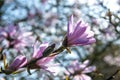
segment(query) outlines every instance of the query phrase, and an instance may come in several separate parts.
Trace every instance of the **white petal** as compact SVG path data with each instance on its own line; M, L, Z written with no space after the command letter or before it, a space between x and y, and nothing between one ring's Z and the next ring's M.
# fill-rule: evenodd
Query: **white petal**
M92 80L91 77L88 76L84 74L81 74L80 76L80 80Z

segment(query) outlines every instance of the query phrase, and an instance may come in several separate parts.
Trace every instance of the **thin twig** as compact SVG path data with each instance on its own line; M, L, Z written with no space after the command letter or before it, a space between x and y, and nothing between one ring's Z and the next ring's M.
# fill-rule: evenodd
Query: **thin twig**
M107 79L105 80L109 80L114 79L114 76L120 71L118 70L114 73Z

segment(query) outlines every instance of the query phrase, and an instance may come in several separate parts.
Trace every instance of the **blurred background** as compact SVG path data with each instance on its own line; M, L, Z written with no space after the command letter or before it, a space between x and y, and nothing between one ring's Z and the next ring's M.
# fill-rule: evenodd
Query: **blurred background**
M32 75L30 75L25 71L19 74L14 75L10 75L0 74L0 80L65 80L65 67L71 63L72 61L77 60L80 62L85 61L83 60L89 59L90 61L90 65L95 65L97 68L96 72L91 73L93 74L87 74L91 76L93 80L106 80L112 75L116 76L115 77L114 79L108 79L111 80L120 80L120 71L119 73L120 67L120 0L0 0L0 34L2 33L2 29L11 26L16 26L20 32L18 33L19 35L24 32L30 32L33 34L27 39L24 40L28 42L29 42L26 47L17 47L17 51L15 48L6 46L9 43L4 39L0 38L0 54L2 54L6 53L7 61L9 64L13 59L13 58L20 54L24 54L25 55L29 58L29 57L32 53L33 50L30 46L34 43L36 38L41 42L47 42L54 43L56 44L56 48L58 48L66 33L67 29L67 24L69 19L71 15L74 15L75 21L79 20L80 19L82 20L90 26L92 31L95 33L96 43L89 45L73 47L71 49L72 53L70 54L69 54L65 51L60 54L50 63L51 67L49 67L57 72L54 75L48 72L47 72L40 70L36 71L32 70ZM3 66L2 57L3 56L0 56L1 58L1 62L0 60L1 67ZM5 29L9 31L9 28ZM52 66L52 65L56 65L57 66Z

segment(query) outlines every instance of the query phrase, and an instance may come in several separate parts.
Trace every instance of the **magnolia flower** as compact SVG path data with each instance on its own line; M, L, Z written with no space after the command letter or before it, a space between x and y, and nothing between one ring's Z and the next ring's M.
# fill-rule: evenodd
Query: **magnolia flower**
M47 54L48 53L50 52L51 53L52 50L54 49L55 45L48 46L48 43L44 43L39 46L39 49L37 45L37 43L34 44L34 53L33 52L32 59L29 61L29 63L26 65L28 67L28 69L44 69L44 70L47 70L47 67L46 64L51 61L54 57L49 57L48 55L50 54ZM51 52L50 49L47 48L50 47L51 48ZM49 52L46 51L46 48ZM48 52L46 53L46 52ZM46 51L46 52L45 51ZM44 54L43 54L44 53ZM46 54L46 55L45 55Z
M24 30L20 30L18 27L11 25L10 26L0 29L1 33L0 31L0 42L4 40L6 41L5 45L8 45L6 47L12 48L16 48L17 49L23 47L29 46L31 42L29 42L34 40L32 36L31 37L32 33L33 32L27 32ZM30 40L30 41L27 40L31 39Z
M78 61L73 62L73 64L67 67L68 69L69 70L64 73L68 74L66 75L73 76L73 80L92 80L90 76L86 75L86 73L89 73L96 70L96 67L94 66L88 66L89 62L89 60L84 61L83 63L79 63Z
M93 43L96 41L94 37L93 38L94 34L93 31L90 30L90 26L89 28L85 23L84 25L80 19L77 23L74 24L73 21L73 17L72 15L68 23L67 30L68 30L67 33L66 37L63 42L63 46L67 47L79 45L85 45Z
M27 60L25 56L21 55L17 56L9 66L4 70L2 70L3 73L8 74L14 73L16 71L23 67L27 62Z

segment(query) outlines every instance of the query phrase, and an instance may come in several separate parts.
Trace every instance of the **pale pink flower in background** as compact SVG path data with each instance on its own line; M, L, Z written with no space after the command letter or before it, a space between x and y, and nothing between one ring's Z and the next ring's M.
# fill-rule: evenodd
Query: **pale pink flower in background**
M86 73L90 73L96 70L96 67L94 66L88 66L89 62L89 60L87 60L82 63L77 62L79 61L74 61L71 65L67 67L68 69L68 71L65 71L66 74L70 76L73 76L73 80L92 80L90 76L86 75Z
M63 45L66 47L74 46L85 45L93 43L96 41L94 37L94 32L90 30L90 26L89 28L85 23L84 25L80 19L77 23L74 24L73 21L73 16L71 16L69 22L68 21L67 31L68 29L66 37L63 42Z
M33 42L31 41L34 41L34 39L32 35L32 32L30 32L23 30L21 30L17 27L19 26L10 25L4 28L0 29L1 33L0 31L0 42L4 40L6 40L5 46L11 48L16 48L16 49L24 47L31 46L29 45Z

